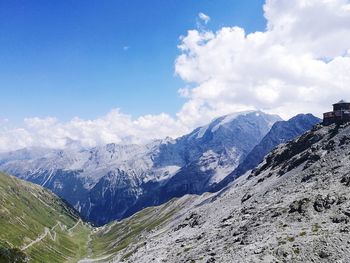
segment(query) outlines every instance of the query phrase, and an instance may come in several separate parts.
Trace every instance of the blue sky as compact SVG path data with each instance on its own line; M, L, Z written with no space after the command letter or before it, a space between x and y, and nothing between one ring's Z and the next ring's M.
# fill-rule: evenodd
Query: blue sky
M180 42L179 37L186 34L188 29L195 29L199 11L212 17L207 27L214 31L224 26L240 26L248 32L263 31L266 26L262 8L264 1L260 0L127 0L64 0L56 1L38 0L34 1L22 0L0 0L0 64L1 118L6 118L16 123L21 121L26 117L41 117L52 116L65 121L77 116L86 119L92 119L105 114L113 108L119 108L124 112L135 117L146 114L157 114L163 112L173 115L180 109L185 100L178 95L177 90L187 84L174 75L174 62L179 53L177 46Z
M241 111L258 109L270 113L277 114L286 119L301 113L312 113L317 116L331 109L331 104L341 99L350 100L350 0L271 0L143 0L0 0L0 89L1 93L0 128L0 152L28 147L65 148L72 140L87 148L108 143L144 143L169 136L175 138L207 124L216 117ZM201 12L210 17L209 23L199 19Z

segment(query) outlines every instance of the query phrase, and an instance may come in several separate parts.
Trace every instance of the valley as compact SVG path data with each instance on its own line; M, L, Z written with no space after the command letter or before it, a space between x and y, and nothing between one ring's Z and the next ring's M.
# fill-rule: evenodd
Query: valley
M132 253L124 251L142 239L145 243L147 235L167 223L181 210L188 206L195 196L189 196L180 200L175 199L162 206L147 208L131 217L120 222L113 222L100 228L96 228L81 220L78 215L70 206L63 202L51 192L35 185L4 174L0 174L1 203L0 232L0 262L7 262L16 257L19 262L102 262L116 258L124 262Z

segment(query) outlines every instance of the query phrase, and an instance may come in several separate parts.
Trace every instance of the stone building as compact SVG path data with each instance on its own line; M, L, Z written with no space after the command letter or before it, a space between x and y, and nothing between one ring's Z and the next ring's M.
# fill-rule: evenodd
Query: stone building
M333 104L333 111L324 113L323 116L323 124L325 125L329 125L334 123L341 124L346 122L350 122L350 103L343 100L342 100L337 103Z

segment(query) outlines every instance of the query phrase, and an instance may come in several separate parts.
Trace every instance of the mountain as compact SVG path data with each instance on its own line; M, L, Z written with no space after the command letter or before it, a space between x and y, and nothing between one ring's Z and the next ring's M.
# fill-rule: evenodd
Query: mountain
M311 114L299 114L286 121L279 121L274 124L271 129L263 139L253 149L239 165L236 169L217 185L213 187L216 191L224 187L231 182L236 178L242 175L249 170L256 168L259 164L270 151L274 148L280 144L296 138L297 137L312 129L312 127L321 122L321 119L318 118Z
M102 227L92 228L81 221L75 211L68 205L49 191L38 186L0 173L0 262L15 258L19 262L25 261L30 257L33 262L77 262L81 263L98 262L206 262L347 262L350 239L350 192L350 163L349 159L350 145L350 124L338 125L327 126L318 125L298 138L278 146L266 156L256 169L241 176L219 192L196 195L187 195L170 201L160 206L146 208L123 220L112 222Z
M131 215L145 207L162 204L174 197L179 197L189 193L200 194L211 189L212 185L217 184L237 167L268 132L273 124L280 119L278 116L265 114L259 111L250 111L224 116L216 119L207 125L196 129L191 133L174 140L169 138L154 141L145 145L122 145L110 144L89 149L80 148L75 146L62 150L36 148L19 150L13 152L0 154L0 170L16 176L22 179L44 186L66 200L79 211L82 216L97 225L101 225L116 219L124 218Z
M87 256L87 249L86 245L90 230L88 226L82 222L78 214L72 207L49 191L37 185L17 179L17 178L0 173L0 262L33 262L76 262L81 258Z
M348 262L350 237L350 177L349 173L350 167L349 155L350 147L350 124L340 126L332 125L326 127L319 125L295 140L283 144L274 149L254 171L244 174L220 192L196 197L185 196L178 200L178 210L160 225L148 233L138 233L133 242L126 244L115 256L115 262L225 262L229 263L240 262ZM111 231L115 234L122 229L104 227L99 230L105 232ZM135 217L130 217L131 221L137 222Z

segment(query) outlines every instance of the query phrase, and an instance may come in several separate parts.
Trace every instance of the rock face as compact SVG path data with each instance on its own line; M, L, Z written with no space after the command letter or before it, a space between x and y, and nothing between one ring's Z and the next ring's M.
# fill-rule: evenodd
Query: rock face
M122 253L128 253L128 259L123 262L151 262L156 259L156 262L292 262L349 262L350 242L350 200L349 181L350 161L349 157L350 147L350 124L342 126L317 126L309 132L290 142L281 145L274 149L255 170L240 177L229 186L218 193L201 195L189 206L184 207L167 222L151 233L140 239L140 243L147 240L143 245L136 243L130 245ZM121 262L116 258L115 262Z
M207 125L196 129L191 133L175 140L171 139L157 140L145 145L122 145L110 144L89 149L84 149L72 147L62 150L36 149L25 149L0 155L0 170L48 188L66 200L78 210L82 216L98 225L128 216L146 207L163 203L174 197L178 197L188 194L200 194L211 189L212 185L219 183L223 178L233 171L268 132L273 124L280 119L278 116L265 114L259 111L252 111L220 117Z
M296 138L312 128L315 125L321 122L321 119L316 117L311 114L300 114L292 118L287 121L279 121L274 124L271 129L258 145L256 145L253 149L236 169L216 186L215 185L215 190L218 190L225 186L236 178L242 175L249 170L253 169L258 166L260 162L262 162L266 154L267 154L275 147L280 144Z

